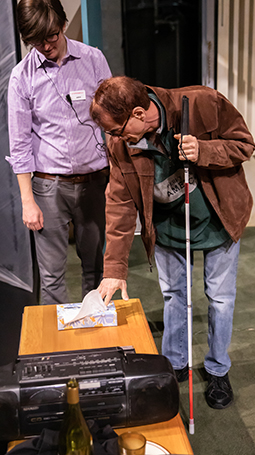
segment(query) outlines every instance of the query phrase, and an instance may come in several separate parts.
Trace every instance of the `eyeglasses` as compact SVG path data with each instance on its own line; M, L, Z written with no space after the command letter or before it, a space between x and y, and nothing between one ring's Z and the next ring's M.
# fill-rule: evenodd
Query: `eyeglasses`
M121 129L120 132L112 131L105 131L105 133L111 136L116 137L121 137L123 134L129 120L131 116L131 115L132 114L128 115L127 119Z
M50 44L53 43L57 42L59 38L60 30L57 32L49 35L42 41L44 42L39 42L31 43L32 46L36 46L37 47L43 46L45 41Z

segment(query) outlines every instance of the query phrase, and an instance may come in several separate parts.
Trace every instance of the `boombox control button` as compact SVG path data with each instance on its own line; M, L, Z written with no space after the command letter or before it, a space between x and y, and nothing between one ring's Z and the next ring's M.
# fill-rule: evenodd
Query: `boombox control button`
M92 371L87 369L86 370L82 369L79 370L79 375L82 376L83 376L87 374L92 374Z
M41 416L36 416L38 417L33 417L29 420L33 423L36 422L41 422L43 420Z

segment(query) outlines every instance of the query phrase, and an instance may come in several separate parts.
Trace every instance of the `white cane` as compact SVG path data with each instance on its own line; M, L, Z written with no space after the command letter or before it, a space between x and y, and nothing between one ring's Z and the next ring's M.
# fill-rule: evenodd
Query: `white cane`
M189 195L189 163L185 154L182 149L182 153L186 160L184 163L185 191L185 217L186 239L186 265L187 287L187 311L188 333L188 356L189 378L189 433L194 435L194 427L193 404L193 382L192 359L192 312L191 289L191 269L190 246L190 218ZM182 111L181 134L181 140L184 135L189 135L189 99L185 96L183 96L182 101Z

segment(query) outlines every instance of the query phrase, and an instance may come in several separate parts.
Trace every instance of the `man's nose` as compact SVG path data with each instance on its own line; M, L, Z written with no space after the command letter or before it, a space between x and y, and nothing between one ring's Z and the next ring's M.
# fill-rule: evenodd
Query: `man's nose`
M120 136L113 136L112 138L114 142L115 143L116 143L123 138Z

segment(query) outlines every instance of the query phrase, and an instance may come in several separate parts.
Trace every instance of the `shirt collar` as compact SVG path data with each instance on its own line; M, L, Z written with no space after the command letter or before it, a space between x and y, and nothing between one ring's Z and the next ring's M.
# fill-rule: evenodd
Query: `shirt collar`
M127 142L128 147L132 149L150 150L153 146L154 149L154 146L144 137L143 137L135 144L134 144Z
M71 56L75 58L81 58L81 54L80 50L78 46L74 40L71 40L66 37L65 37L67 41L67 52L66 57L67 57Z

